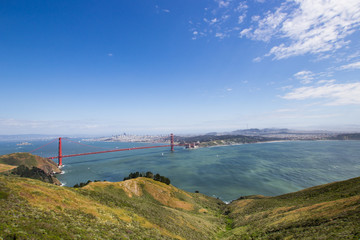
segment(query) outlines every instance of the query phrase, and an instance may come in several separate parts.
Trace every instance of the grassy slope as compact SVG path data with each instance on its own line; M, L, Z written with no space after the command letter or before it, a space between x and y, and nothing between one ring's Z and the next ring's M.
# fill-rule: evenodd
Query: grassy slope
M27 153L11 153L13 154L9 154L0 156L0 162L3 166L8 165L8 169L11 166L17 166L24 165L28 167L28 168L37 167L43 170L47 173L52 172L60 173L61 171L58 167L56 163L51 160Z
M0 172L6 172L15 168L16 168L16 166L8 165L9 164L4 164L0 163Z
M221 215L224 204L217 200L200 194L191 194L165 184L148 179L140 178L118 183L99 182L93 183L82 189L60 187L35 180L11 176L0 176L0 238L11 239L15 236L19 239L149 239L210 239L225 228L224 219Z
M274 197L251 199L242 199L232 202L229 207L230 212L230 216L233 220L233 225L234 229L228 232L224 237L231 239L250 239L254 238L285 239L360 239L360 178L355 178L350 180L323 185L307 189L297 192Z
M104 182L91 183L83 188L60 187L35 180L11 176L0 176L0 238L11 239L15 236L19 239L179 239L352 239L360 239L360 178L318 186L297 192L274 197L250 196L233 202L227 206L219 200L200 194L186 192L171 186L145 178L139 178L116 183ZM227 216L223 215L224 212L229 212Z

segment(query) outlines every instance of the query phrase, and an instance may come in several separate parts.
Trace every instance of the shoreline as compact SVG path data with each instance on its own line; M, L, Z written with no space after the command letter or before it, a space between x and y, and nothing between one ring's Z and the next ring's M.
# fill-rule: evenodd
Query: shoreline
M291 140L287 139L289 140L279 140L263 141L248 143L243 143L227 144L223 144L208 146L199 146L196 148L207 148L220 147L235 146L249 144L257 144L274 143L291 142L297 142L314 141L360 141L358 140L342 140L334 139L336 140L328 139L307 139Z

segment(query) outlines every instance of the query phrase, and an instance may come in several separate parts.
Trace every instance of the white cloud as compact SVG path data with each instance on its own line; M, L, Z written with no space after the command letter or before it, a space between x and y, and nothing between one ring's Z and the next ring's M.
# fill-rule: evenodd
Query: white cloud
M354 69L360 69L360 60L359 62L355 62L350 64L344 65L340 67L339 66L339 70Z
M213 18L210 22L210 24L213 24L219 21L218 20L217 18Z
M244 24L246 19L248 6L246 1L240 0L213 0L213 3L215 3L204 9L204 14L201 18L196 21L195 20L190 23L191 27L190 31L192 32L195 30L193 26L196 26L196 31L203 33L196 38L210 36L216 37L220 39L224 37L217 33L224 33L224 36L229 37L238 35L240 29L240 24Z
M287 85L289 86L284 86L280 88L280 89L284 91L284 90L288 90L293 88L293 86L291 85Z
M316 83L319 84L330 84L335 82L337 80L331 79L333 80L320 80Z
M257 21L257 26L250 27L252 31L243 35L255 40L269 41L274 38L283 39L287 42L273 47L266 56L274 56L275 59L281 59L299 55L309 54L321 54L334 51L349 44L346 37L353 33L360 25L360 1L356 0L348 0L344 1L334 0L287 0L279 7L272 12L267 12L262 18Z
M230 17L230 15L224 15L220 18L224 21L225 21L229 19Z
M217 33L216 32L215 37L222 39L226 37L227 35L223 33Z
M360 50L358 50L356 51L351 54L347 56L347 60L349 61L355 58L356 58L360 57Z
M245 28L247 29L243 29L240 33L240 37L247 36L245 37L249 37L251 33L252 29L253 28Z
M257 16L252 17L253 21L257 22L258 26L254 29L250 36L251 38L255 40L268 41L278 32L278 29L282 22L283 22L287 15L288 14L284 13L282 8L278 8L274 13L268 14L262 19L261 19Z
M220 0L217 1L220 8L225 8L229 6L230 2L230 0L226 1L222 0L218 1Z
M234 11L238 12L248 9L248 6L245 1L244 2L240 2L236 8L235 7Z
M296 109L279 109L274 112L280 113L293 112L299 111Z
M314 78L314 73L313 73L310 71L309 71L303 70L305 71L301 71L295 74L294 73L294 77L300 80L301 80L302 85L303 84L308 84L312 82Z
M255 22L259 21L260 17L261 16L255 15L251 17L251 19L254 23Z
M257 57L253 59L253 62L261 62L262 58L261 57Z
M163 9L161 8L157 5L155 5L156 11L159 15L160 11L162 12L169 13L170 13L170 10L168 9Z
M315 81L316 80L318 84L325 83L327 83L335 81L336 80L328 80L325 78L329 78L333 76L333 72L329 71L322 72L316 73L313 72L308 70L303 70L298 72L293 75L295 79L299 80L301 84L309 84Z
M241 24L244 20L246 16L245 14L238 17L238 24Z
M111 57L114 55L112 53L108 53L108 56Z
M333 82L331 82L321 86L316 86L302 87L294 89L290 92L283 96L284 99L293 100L319 99L323 99L327 100L326 105L332 105L334 106L341 105L360 104L360 83L354 83L336 84Z

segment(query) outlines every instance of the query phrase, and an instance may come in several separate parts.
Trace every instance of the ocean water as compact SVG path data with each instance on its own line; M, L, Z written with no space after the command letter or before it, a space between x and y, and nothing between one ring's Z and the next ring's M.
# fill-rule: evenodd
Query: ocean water
M167 148L150 149L83 156L63 159L64 166L63 168L64 174L58 175L59 180L67 186L72 186L77 183L92 180L120 181L131 172L144 172L149 171L169 177L172 185L191 192L198 191L207 195L218 197L225 201L230 201L243 196L257 194L272 196L296 191L313 186L360 176L360 141L291 141L287 142L277 142L203 148L193 150L189 150L176 146L174 154ZM108 149L136 147L155 144L133 143L95 142L85 143L93 147L87 147L64 141L63 148L63 154L97 151ZM36 148L47 142L37 141L28 146L18 146L13 142L0 142L0 154L5 154L13 152L26 152ZM56 156L57 147L56 142L34 153L43 156Z

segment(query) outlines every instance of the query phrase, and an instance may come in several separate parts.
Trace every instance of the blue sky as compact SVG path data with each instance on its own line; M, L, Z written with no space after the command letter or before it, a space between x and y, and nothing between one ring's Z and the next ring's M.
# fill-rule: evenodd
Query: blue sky
M360 129L360 2L356 0L286 0L282 1L260 0L180 0L60 1L14 1L0 1L0 79L1 83L0 106L0 134L25 134L29 133L66 134L117 134L122 132L137 133L195 133L253 128L282 127L301 129Z

